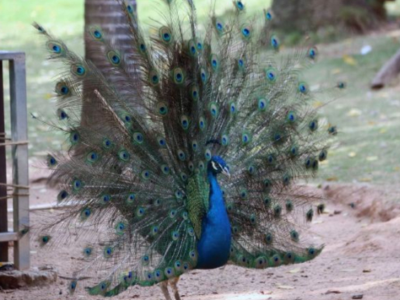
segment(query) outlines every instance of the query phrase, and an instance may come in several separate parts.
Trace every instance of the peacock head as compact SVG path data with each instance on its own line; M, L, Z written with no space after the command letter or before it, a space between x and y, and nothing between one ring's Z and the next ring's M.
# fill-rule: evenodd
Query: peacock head
M224 160L219 156L212 156L212 157L208 164L208 170L214 174L215 175L217 175L221 173L229 177L230 177L230 175L229 168Z

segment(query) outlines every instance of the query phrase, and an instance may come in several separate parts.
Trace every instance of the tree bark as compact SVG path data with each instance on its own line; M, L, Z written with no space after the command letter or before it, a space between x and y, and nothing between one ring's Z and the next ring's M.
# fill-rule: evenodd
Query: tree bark
M99 26L102 30L106 38L114 48L122 53L125 61L130 68L130 72L136 72L135 63L133 59L133 54L134 48L130 40L130 34L128 20L119 2L114 0L85 0L85 33L93 26ZM106 54L102 50L99 44L94 45L89 42L90 37L85 34L85 58L93 63L102 73L107 74L110 69L110 64L104 58ZM83 104L81 115L81 124L91 126L99 122L99 116L100 108L96 103L96 99L90 99L86 98ZM128 2L136 9L136 0L129 0ZM85 98L85 90L83 93Z
M371 86L372 89L380 89L382 88L392 80L396 77L397 77L400 72L400 50L398 50L396 54L388 61L385 63L378 73L377 73L372 81Z

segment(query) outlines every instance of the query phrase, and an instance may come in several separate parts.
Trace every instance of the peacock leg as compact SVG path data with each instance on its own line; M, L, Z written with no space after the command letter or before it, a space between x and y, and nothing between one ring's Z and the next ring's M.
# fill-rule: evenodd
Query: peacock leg
M170 284L174 292L174 294L175 300L181 300L180 297L178 289L177 284L179 280L179 277L174 277L176 278L173 278L169 280L169 284Z
M163 281L160 285L162 291L164 296L166 299L167 300L172 300L169 293L168 288L168 281Z

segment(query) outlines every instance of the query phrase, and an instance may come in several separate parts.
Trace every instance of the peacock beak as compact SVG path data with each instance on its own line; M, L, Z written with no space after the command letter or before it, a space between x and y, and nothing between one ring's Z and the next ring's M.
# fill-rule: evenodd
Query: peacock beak
M226 167L224 168L223 169L222 174L226 175L229 179L230 177L231 176L228 168Z

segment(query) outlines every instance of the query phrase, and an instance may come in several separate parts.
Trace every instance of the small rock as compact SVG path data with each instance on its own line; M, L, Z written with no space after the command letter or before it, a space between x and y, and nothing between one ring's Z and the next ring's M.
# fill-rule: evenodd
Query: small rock
M342 211L336 210L334 211L334 215L337 215L342 213Z
M354 295L353 294L352 299L363 299L363 294L357 294L359 295Z
M363 273L370 273L371 271L371 269L365 269L364 268Z
M341 292L337 290L328 290L325 294L325 295L332 294L340 294Z

